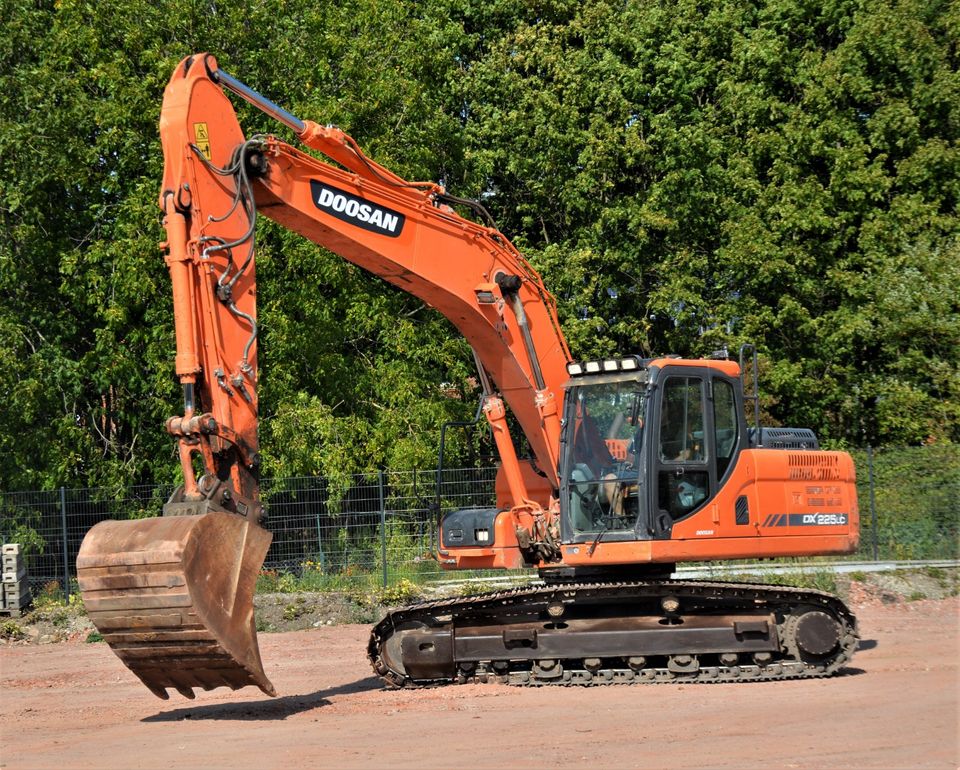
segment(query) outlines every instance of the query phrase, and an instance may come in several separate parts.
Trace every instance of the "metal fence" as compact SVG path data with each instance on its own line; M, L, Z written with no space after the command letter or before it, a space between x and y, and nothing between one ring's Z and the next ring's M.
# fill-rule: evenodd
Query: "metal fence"
M266 525L274 536L263 570L265 586L289 574L319 589L366 583L388 586L400 578L435 579L443 573L433 557L436 547L439 490L442 510L495 504L495 467L443 470L438 488L436 471L389 471L353 476L348 484L336 487L322 477L295 477L262 481L261 492L267 513ZM0 493L0 537L3 542L19 542L23 546L32 588L37 589L52 581L70 589L78 550L87 531L101 520L158 516L174 487L169 485L135 486L119 496L104 487Z
M363 584L387 586L404 577L426 582L443 574L436 561L437 471L384 471L352 477L349 483L338 488L319 476L266 480L261 486L268 513L267 526L275 535L264 566L264 587L294 575L299 584L325 590ZM856 451L861 519L861 547L854 560L957 559L960 533L960 446ZM138 518L159 515L172 487L160 485L133 487L121 495L97 488L0 493L0 536L3 542L21 542L34 590L53 580L70 589L78 548L89 527L108 518ZM441 510L494 504L495 467L444 470L439 483Z

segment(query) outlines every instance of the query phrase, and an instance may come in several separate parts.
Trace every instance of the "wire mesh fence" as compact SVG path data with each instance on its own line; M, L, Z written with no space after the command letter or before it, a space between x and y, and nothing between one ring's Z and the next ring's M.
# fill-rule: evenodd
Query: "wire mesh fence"
M386 586L401 578L432 579L443 573L435 559L438 512L457 508L495 505L495 467L443 470L438 477L437 471L386 471L354 476L348 486L334 488L322 477L295 477L262 481L261 490L267 516L265 523L274 536L263 570L265 586L285 575L295 575L304 584L320 589L339 588L364 582ZM104 488L59 489L0 493L0 539L21 544L34 590L52 581L69 588L76 576L75 559L86 532L100 520L157 517L174 487L166 485L132 487L120 496Z
M856 557L863 559L886 559L902 561L926 559L957 559L960 548L960 445L933 445L920 447L853 450L857 473L859 506L861 513L861 544Z
M494 505L495 467L436 471L383 471L353 477L349 485L334 488L325 478L301 477L266 480L261 486L273 541L263 569L264 587L292 576L303 586L331 590L364 584L388 586L403 578L424 581L438 579L444 574L433 557L437 547L437 520L443 510ZM853 560L882 560L958 559L960 531L960 446L855 451L861 518L861 545ZM132 487L120 495L103 488L65 489L0 493L0 536L3 542L20 542L34 589L54 580L68 589L75 575L75 559L84 535L96 522L112 518L140 518L159 515L173 487L161 485Z
M355 477L345 492L336 493L323 478L303 477L267 481L263 486L263 497L268 513L267 525L275 536L265 564L266 574L290 573L309 578L318 587L337 587L348 582L374 579L385 586L401 578L438 578L442 572L433 557L436 550L438 511L495 504L494 486L496 467L460 469L444 469L438 480L437 471L385 471Z

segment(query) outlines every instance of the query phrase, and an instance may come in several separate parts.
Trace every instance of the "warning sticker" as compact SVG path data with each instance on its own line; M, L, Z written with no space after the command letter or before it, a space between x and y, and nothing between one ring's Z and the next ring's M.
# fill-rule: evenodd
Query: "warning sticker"
M194 123L195 145L205 157L209 159L211 155L208 126L206 122Z

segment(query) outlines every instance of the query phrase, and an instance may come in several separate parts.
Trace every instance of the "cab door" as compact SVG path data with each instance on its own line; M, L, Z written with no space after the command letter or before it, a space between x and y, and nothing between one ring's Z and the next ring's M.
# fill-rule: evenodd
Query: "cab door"
M654 537L669 537L673 523L700 510L714 497L733 463L741 438L737 391L734 381L707 368L680 366L668 366L661 370L655 403L650 451L651 475L651 505Z

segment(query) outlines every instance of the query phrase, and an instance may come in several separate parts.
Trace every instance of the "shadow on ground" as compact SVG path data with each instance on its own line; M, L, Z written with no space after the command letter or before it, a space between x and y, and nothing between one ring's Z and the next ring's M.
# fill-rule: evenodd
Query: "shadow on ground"
M199 705L162 712L144 718L140 721L147 723L192 720L244 720L253 721L282 720L291 715L308 711L329 705L329 697L339 695L382 689L382 681L377 677L371 676L351 683L302 695L293 695L276 698L235 703L221 703L206 705Z

